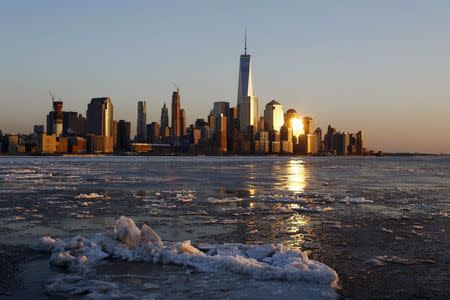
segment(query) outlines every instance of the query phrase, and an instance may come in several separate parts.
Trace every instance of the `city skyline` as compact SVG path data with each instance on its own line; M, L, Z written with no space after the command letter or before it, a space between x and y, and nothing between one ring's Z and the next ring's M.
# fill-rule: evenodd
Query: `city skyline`
M136 129L136 103L141 100L147 101L147 123L159 120L162 103L169 104L173 81L180 85L187 116L187 125L205 116L215 101L236 102L236 55L242 54L242 37L245 27L249 33L249 48L252 54L255 94L259 99L259 116L266 104L273 99L280 101L285 109L294 108L302 116L312 116L318 126L325 130L329 123L347 132L362 129L366 132L368 148L396 152L450 152L450 141L444 137L450 126L446 120L450 107L445 81L449 70L447 60L437 62L436 57L447 52L449 45L444 42L436 43L448 29L444 10L409 2L408 10L402 10L400 4L389 6L403 22L398 22L377 7L363 28L370 29L365 37L352 29L346 34L337 29L351 29L358 19L351 14L349 21L330 33L324 31L334 25L336 20L325 24L318 22L332 16L340 20L347 16L340 5L332 5L329 12L319 10L313 5L292 4L287 6L299 14L300 8L309 13L317 12L316 18L306 16L305 23L290 20L287 8L277 7L285 13L286 24L274 23L272 30L250 17L245 23L242 15L250 8L247 3L237 15L240 24L232 26L213 25L220 31L213 36L210 30L196 31L194 42L186 42L186 38L182 38L183 51L174 50L175 40L161 48L158 43L183 36L184 31L179 29L174 36L169 34L173 27L165 31L161 29L166 23L158 18L153 25L160 31L156 36L156 50L141 43L126 49L125 53L138 53L140 67L132 56L120 57L114 49L104 52L108 59L102 59L99 54L108 44L76 54L73 50L63 51L67 45L51 47L61 41L80 48L84 43L72 37L83 32L104 42L111 41L108 30L96 22L87 24L99 30L94 34L81 30L69 31L68 39L56 34L55 43L44 43L37 38L47 36L52 24L61 22L61 17L57 12L52 22L42 23L33 31L30 26L41 21L40 10L19 12L13 3L1 10L12 14L1 16L12 31L4 34L5 42L21 39L19 46L1 49L2 54L12 58L6 62L1 82L0 128L5 133L31 133L33 124L44 124L50 103L47 90L52 89L64 102L65 110L85 113L87 101L94 97L110 96L114 104L115 118L131 121L133 137ZM139 9L134 5L125 10L121 24L129 24L121 33L130 34L135 43L142 40L132 33L145 33L130 22L131 14ZM89 16L75 8L73 19L63 24L63 31L68 29L68 24L75 23ZM347 9L365 15L372 7L369 3ZM267 3L254 9L262 16L268 16L271 5ZM392 31L381 32L374 27L375 21L388 21L379 26L391 26ZM208 23L209 18L201 17L193 26L198 29ZM421 12L422 28L418 29L414 22L416 12ZM149 5L157 12L168 12L170 7ZM216 11L225 4L207 5L206 10ZM307 32L320 23L317 36L313 37ZM139 21L149 33L155 33L147 22ZM65 10L69 4L52 7L51 11ZM167 69L155 62L155 57L166 61ZM19 26L17 22L27 15L34 16ZM402 39L394 41L394 37L404 31L408 34ZM326 51L325 36L334 47ZM118 14L117 7L109 7L106 11ZM276 38L278 49L266 39ZM70 54L78 66L73 65L66 57ZM343 36L355 42L336 41ZM229 13L225 12L218 17L222 22ZM423 45L427 41L433 41L434 47ZM188 21L193 17L188 14L182 17ZM19 16L19 20L13 21L10 16ZM425 35L424 31L433 31L431 36ZM308 25L306 30L301 29L301 24ZM98 12L100 8L94 5L93 11ZM194 63L202 68L191 68ZM194 4L187 12L193 12ZM142 53L138 48L144 45ZM22 54L23 62L18 61Z

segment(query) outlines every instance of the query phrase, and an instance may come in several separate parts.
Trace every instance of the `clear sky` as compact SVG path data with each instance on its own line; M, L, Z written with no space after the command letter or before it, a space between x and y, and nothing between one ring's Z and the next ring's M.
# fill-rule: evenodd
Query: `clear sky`
M260 115L266 103L273 99L280 101L285 109L294 108L302 115L310 115L324 131L329 124L346 131L365 130L369 148L390 151L450 152L450 1L358 1L110 1L26 1L0 1L0 128L4 132L32 132L32 124L45 124L45 114L51 109L48 88L64 100L64 110L85 113L87 104L92 97L110 96L113 102L115 119L127 119L135 128L137 100L147 100L149 121L159 121L160 109L165 100L169 105L174 82L181 88L181 107L186 109L189 123L209 113L213 100L236 102L237 92L239 55L243 52L243 30L248 29L248 50L252 55L254 90L260 101Z

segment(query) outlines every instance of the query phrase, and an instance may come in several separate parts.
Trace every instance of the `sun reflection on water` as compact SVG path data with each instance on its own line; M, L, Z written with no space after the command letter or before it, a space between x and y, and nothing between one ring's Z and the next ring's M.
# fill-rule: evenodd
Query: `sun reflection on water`
M303 193L306 187L306 169L303 161L301 160L290 160L288 164L287 171L287 184L288 190L297 193Z

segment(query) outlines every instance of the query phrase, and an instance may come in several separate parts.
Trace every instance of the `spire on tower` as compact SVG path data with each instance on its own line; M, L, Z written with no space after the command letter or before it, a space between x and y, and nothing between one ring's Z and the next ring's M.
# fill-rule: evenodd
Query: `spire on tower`
M247 32L245 29L244 34L244 55L246 55L247 47Z

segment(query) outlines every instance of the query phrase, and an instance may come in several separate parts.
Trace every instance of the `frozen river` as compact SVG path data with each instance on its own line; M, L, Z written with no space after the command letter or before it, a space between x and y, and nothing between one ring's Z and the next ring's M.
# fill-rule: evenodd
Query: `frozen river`
M107 256L77 270L69 270L49 264L50 252L37 252L21 269L22 280L6 299L18 299L31 294L34 299L50 297L123 296L152 299L184 298L199 299L332 299L341 296L361 299L374 298L447 298L450 294L450 159L445 157L127 157L0 157L0 243L8 249L37 248L41 236L64 239L80 235L87 239L84 243L95 242ZM162 263L163 248L159 247L144 259L131 247L132 258L118 256L97 233L108 235L121 215L132 218L139 228L145 223L158 233L165 247L177 255ZM201 252L195 261L174 243L188 241ZM283 259L295 256L295 261L287 265L275 263L276 254ZM259 258L262 248L272 249ZM237 256L242 257L239 263L229 261ZM338 282L332 278L333 271L339 278Z

